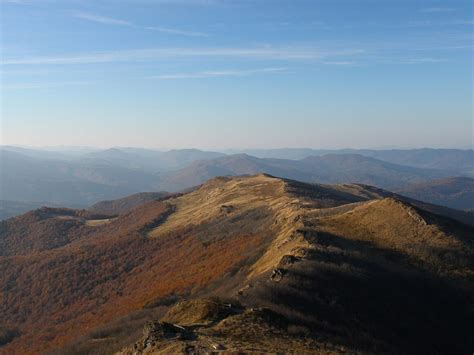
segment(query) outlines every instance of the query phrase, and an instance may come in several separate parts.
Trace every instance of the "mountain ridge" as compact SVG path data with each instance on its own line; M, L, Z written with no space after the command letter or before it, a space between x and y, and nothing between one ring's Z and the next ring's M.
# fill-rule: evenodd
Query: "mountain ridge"
M262 159L245 155L226 156L220 153L192 150L175 150L164 152L135 148L116 148L91 152L87 150L82 152L29 150L9 147L0 147L0 158L3 168L0 175L0 199L18 203L40 201L44 204L71 207L86 207L103 200L110 200L146 191L179 191L197 186L213 176L251 174L265 172L278 176L311 182L332 183L359 182L394 190L402 189L413 183L419 183L441 178L446 178L459 175L451 162L456 161L454 165L468 167L470 163L470 152L434 150L431 169L396 165L383 160L374 161L371 157L362 158L351 150L341 151L352 155L346 155L335 152L329 155L298 160L284 159ZM441 170L432 169L436 161L449 162L451 165L437 165L447 167L452 170ZM402 151L395 154L406 156L416 156L418 151ZM368 155L366 151L354 151ZM446 203L450 202L447 196ZM440 200L436 203L444 203Z
M90 220L98 216L80 215L69 210L44 210L46 221L56 220L66 213L90 232L65 244L19 256L0 257L0 266L5 272L0 275L1 298L0 311L6 327L19 327L20 334L0 350L18 354L27 349L34 353L55 349L61 353L127 350L127 346L140 340L141 327L148 321L160 319L176 301L215 297L231 298L246 310L206 327L189 329L194 340L175 338L157 338L152 348L158 351L164 346L192 346L209 350L209 341L231 350L242 344L242 348L276 351L290 336L290 329L303 329L297 345L302 352L345 348L361 352L419 350L427 346L434 349L459 350L470 345L465 338L470 322L465 316L473 278L472 255L472 228L381 193L358 185L317 185L260 174L246 177L217 177L191 192L161 201L146 202L114 219ZM275 339L265 337L261 331L274 329L274 319L282 319L285 326L274 331ZM413 297L431 300L444 306L432 309L430 301L420 305L409 302ZM409 335L397 329L401 317L409 317ZM14 223L14 219L0 223L0 238L6 240L3 231ZM254 327L262 343L241 333ZM439 319L449 319L445 324L430 323L433 311ZM357 290L370 290L373 307L367 304L365 291L358 295ZM382 318L379 311L389 306L394 310ZM261 313L250 311L262 307L270 309ZM34 305L25 301L38 294ZM445 296L457 301L446 303Z
M374 185L384 188L393 188L414 181L425 181L437 177L448 177L448 173L436 170L429 170L400 166L375 159L364 157L360 155L343 155L335 154L318 157L310 157L300 160L262 159L243 154L202 161L198 161L183 169L165 174L159 185L161 189L169 191L176 191L186 187L198 185L210 178L220 175L236 175L265 173L286 178L309 182L330 183L365 183Z

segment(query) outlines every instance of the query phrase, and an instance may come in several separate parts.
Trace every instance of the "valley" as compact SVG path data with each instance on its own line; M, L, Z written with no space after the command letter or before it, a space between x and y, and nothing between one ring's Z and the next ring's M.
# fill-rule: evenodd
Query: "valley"
M216 176L251 175L261 173L312 183L338 184L343 183L357 183L375 186L430 203L466 210L474 208L471 196L473 176L471 169L474 164L474 157L470 150L445 150L441 149L384 151L356 150L323 151L313 150L287 150L248 151L258 156L243 154L227 154L189 149L162 151L133 148L113 148L104 150L77 152L40 150L3 146L0 150L0 219L9 218L40 206L79 208L87 208L101 201L128 198L133 194L149 193L177 193L189 190Z

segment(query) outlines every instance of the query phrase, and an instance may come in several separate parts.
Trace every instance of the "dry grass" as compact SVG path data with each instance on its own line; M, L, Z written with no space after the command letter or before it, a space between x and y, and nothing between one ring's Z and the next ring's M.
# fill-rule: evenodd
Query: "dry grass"
M472 231L460 225L447 231L442 227L445 222L443 218L419 210L407 204L391 198L367 202L345 213L339 214L325 218L317 219L318 230L342 236L346 238L373 243L374 246L395 250L409 256L420 264L438 272L443 272L470 277L474 276L472 265L472 252L467 244L472 237ZM441 255L438 251L442 251Z
M96 227L108 224L112 222L116 218L108 218L104 219L88 220L85 221L85 225L89 226L90 227Z
M225 206L232 206L234 213L244 213L245 211L263 207L279 209L283 200L280 197L285 184L279 179L274 179L263 176L257 176L250 178L236 178L232 179L218 178L212 180L196 191L190 193L178 198L166 201L177 208L175 212L162 226L150 232L150 237L158 237L176 229L185 227L194 226L210 221L228 213Z

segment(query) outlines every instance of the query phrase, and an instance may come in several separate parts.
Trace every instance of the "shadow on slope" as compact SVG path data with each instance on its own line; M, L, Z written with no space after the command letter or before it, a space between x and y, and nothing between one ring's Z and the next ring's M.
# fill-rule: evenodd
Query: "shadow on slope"
M323 343L343 344L347 347L369 352L428 353L461 353L470 351L474 345L470 333L474 323L469 294L437 275L413 265L405 254L379 247L369 242L349 240L343 237L328 233L318 233L318 248L309 253L306 259L296 262L282 270L283 277L277 282L265 278L241 296L242 303L253 306L265 306L285 316L290 322L311 329L312 337Z

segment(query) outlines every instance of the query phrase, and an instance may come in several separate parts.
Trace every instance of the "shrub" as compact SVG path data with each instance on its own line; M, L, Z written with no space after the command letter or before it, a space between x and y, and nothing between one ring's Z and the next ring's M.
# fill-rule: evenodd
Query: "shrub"
M4 327L0 327L0 346L4 345L12 341L12 340L20 335L19 331L17 329Z

